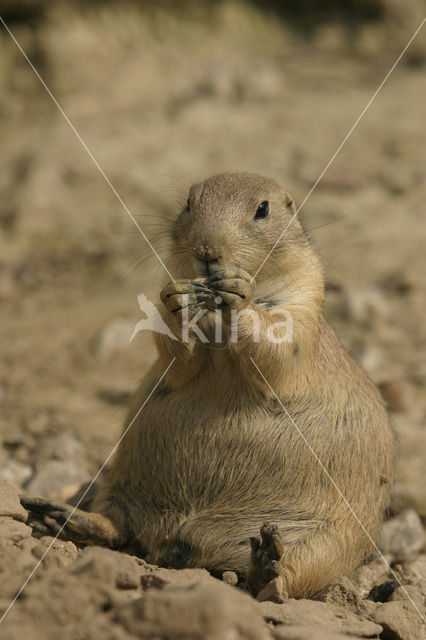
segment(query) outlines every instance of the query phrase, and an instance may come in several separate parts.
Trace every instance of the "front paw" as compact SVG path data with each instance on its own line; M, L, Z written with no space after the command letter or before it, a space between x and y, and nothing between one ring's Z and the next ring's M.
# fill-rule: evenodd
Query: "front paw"
M219 270L209 277L206 283L209 288L214 292L216 296L220 296L225 307L238 310L246 307L249 303L252 297L255 286L255 282L250 274L242 270L231 267L226 267Z
M70 505L59 503L41 498L26 496L20 496L21 503L29 513L27 523L31 526L36 537L45 535L56 536L62 539L73 541L77 543L82 542L79 528L79 516L82 512Z
M214 293L206 287L206 285L198 281L186 280L179 280L177 281L168 283L160 293L160 297L167 310L177 318L181 320L183 311L186 310L189 316L194 316L200 307L209 307L214 297Z

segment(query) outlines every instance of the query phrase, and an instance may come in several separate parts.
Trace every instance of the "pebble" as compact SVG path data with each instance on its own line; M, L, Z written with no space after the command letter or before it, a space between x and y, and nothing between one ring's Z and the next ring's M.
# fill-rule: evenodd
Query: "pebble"
M261 616L255 601L249 596L238 589L233 589L219 580L201 581L193 584L164 589L151 589L143 593L142 597L130 602L116 611L115 618L132 637L177 640L193 638L209 640L271 640L271 635Z
M112 386L99 389L98 394L99 398L105 402L112 405L125 405L129 400L134 390L134 385L129 386L121 385Z
M20 427L15 424L6 423L2 421L1 424L0 430L2 434L2 441L4 446L15 448L25 444L25 435L23 431Z
M236 572L232 571L224 571L222 574L222 581L231 586L236 586L238 583L238 576Z
M424 603L424 599L420 590L413 586L409 584L400 587L400 585L394 590L389 599L389 601L399 601L406 602L410 598L417 606L422 607Z
M281 624L322 629L330 633L334 632L363 637L373 637L381 633L382 627L375 623L365 619L360 620L358 616L342 607L322 602L303 599L298 600L291 598L283 604L277 604L270 602L261 602L259 606L266 621L271 622L275 625Z
M0 538L3 544L6 541L15 545L20 543L24 539L30 537L32 533L31 527L21 522L9 517L4 517L0 516Z
M337 580L330 584L319 593L315 595L315 600L319 600L327 603L336 604L347 607L352 611L359 611L361 604L361 599L360 588L357 589L347 576L342 576ZM366 591L368 594L368 589Z
M57 498L60 496L63 500L66 493L72 494L86 481L90 480L87 470L73 461L51 460L38 469L28 487L28 493L46 498Z
M344 310L348 318L366 327L370 327L379 320L387 319L390 314L390 307L388 302L379 288L373 287L362 289L347 292L344 302Z
M422 621L421 616L412 603L406 597L405 601L394 601L388 602L378 605L371 615L376 623L382 625L384 633L383 637L399 640L420 640L422 632Z
M28 465L19 462L9 458L6 458L0 462L0 478L2 478L13 485L18 490L22 488L29 480L33 474L32 468Z
M10 517L20 522L25 522L27 518L27 513L20 503L19 497L14 487L8 482L4 480L0 480L0 517Z
M419 515L421 519L426 520L426 495L423 486L424 483L420 482L416 483L412 482L407 484L399 483L393 488L391 502L392 515L395 516L408 509L414 509Z
M278 576L278 577L270 581L257 595L256 600L260 602L264 602L269 601L280 604L284 603L288 599L288 595L284 588L282 577Z
M422 523L416 511L412 509L408 509L383 524L381 534L381 548L384 553L388 553L398 557L413 554L420 552L424 544L424 535Z
M358 567L351 575L351 581L355 587L356 593L362 598L367 598L374 586L384 582L389 579L388 574L389 568L389 564L379 556L375 556L368 562ZM392 559L390 556L389 558L390 562Z
M79 558L70 571L75 575L82 576L97 576L103 580L105 584L110 583L123 590L136 589L141 585L140 577L141 569L136 559L128 555L124 554L108 549L96 547L86 547L82 552Z
M406 273L399 271L393 271L389 273L382 279L381 284L382 288L389 293L402 297L405 296L411 292L414 286L413 278Z
M38 462L49 461L53 459L67 461L80 461L83 459L85 451L82 442L72 434L67 432L63 432L43 440L39 448L37 458Z
M172 588L176 586L185 586L203 581L216 581L216 578L213 578L206 569L184 569L178 570L161 568L149 564L144 567L144 571L141 577L141 583L144 590L148 589L152 587L160 589L167 588Z
M384 355L381 349L377 347L372 345L373 346L367 346L362 352L359 357L360 364L367 372L371 373L379 369L383 366Z

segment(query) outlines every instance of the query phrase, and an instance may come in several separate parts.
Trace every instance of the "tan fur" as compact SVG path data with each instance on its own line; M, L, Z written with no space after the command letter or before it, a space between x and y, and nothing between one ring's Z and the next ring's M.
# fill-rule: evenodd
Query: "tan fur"
M372 538L376 540L391 489L394 466L394 439L385 408L376 387L347 354L322 316L323 280L321 265L295 218L253 283L249 281L295 212L291 198L271 180L250 174L223 174L190 188L190 209L182 211L171 228L173 255L169 267L182 280L163 289L164 318L175 333L179 334L182 315L167 308L170 300L186 291L197 301L192 282L205 279L216 269L226 269L224 295L230 306L258 312L261 320L261 341L253 341L253 323L249 314L241 315L237 344L203 345L193 335L188 345L157 334L158 358L133 399L126 425L132 419L174 356L175 362L120 445L112 467L93 506L115 525L122 545L137 540L140 553L150 562L176 567L205 567L216 573L232 569L246 576L250 566L250 536L256 536L264 520L279 526L286 547L279 566L288 594L299 597L315 593L341 574L357 566L373 551L372 544L252 363L252 357ZM294 322L294 341L272 344L266 337L267 330L282 311L290 312ZM260 202L269 200L270 214L265 220L253 220ZM198 325L212 336L214 314L213 307ZM263 587L263 577L252 570L249 577L254 592Z

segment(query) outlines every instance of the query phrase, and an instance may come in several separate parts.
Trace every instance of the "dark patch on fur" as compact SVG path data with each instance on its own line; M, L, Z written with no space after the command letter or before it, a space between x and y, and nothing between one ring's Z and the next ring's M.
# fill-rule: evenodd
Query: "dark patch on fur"
M188 563L192 563L195 556L194 549L188 544L182 541L176 540L169 548L166 553L164 559L164 566L169 567L167 568L182 569L188 567Z
M155 395L158 398L162 398L169 394L171 392L171 388L164 382L157 388Z

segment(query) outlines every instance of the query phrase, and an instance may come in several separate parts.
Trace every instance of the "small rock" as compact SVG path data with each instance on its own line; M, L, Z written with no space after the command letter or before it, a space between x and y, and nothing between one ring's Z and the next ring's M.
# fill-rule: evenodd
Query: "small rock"
M422 554L411 562L404 565L405 571L409 576L413 576L421 578L426 579L426 554Z
M390 579L389 566L380 556L374 556L369 562L359 567L351 574L350 579L354 586L357 592L361 598L367 598L373 587Z
M366 327L374 325L376 321L388 318L390 311L389 305L379 288L372 287L364 289L351 291L346 294L345 306L347 317Z
M140 568L133 558L122 554L118 568L118 572L115 581L117 588L122 589L136 589L141 586L140 573Z
M8 541L14 544L21 542L25 538L30 537L32 533L32 528L21 522L13 519L13 518L0 516L0 537L2 541Z
M96 578L101 580L106 585L110 584L120 589L137 589L140 585L140 580L141 568L135 558L126 554L111 550L97 547L86 547L82 552L78 560L71 568L71 574L81 576L90 576L90 579Z
M288 600L288 594L284 590L283 579L279 576L271 581L257 594L256 600L260 602L270 601L276 603L280 604Z
M271 66L261 65L251 74L242 73L239 77L235 79L235 92L238 97L243 100L251 100L265 102L277 99L282 95L283 89L283 77L280 71Z
M418 386L422 386L426 385L426 363L422 362L418 362L413 364L411 368L410 377L413 382Z
M26 522L28 514L26 510L22 507L17 493L13 486L4 480L0 480L0 516L4 517L8 516L20 522Z
M361 365L365 370L371 374L375 371L379 369L383 364L383 353L381 349L373 345L369 345L363 349L361 353L358 358Z
M63 432L52 437L48 437L42 441L38 452L38 462L43 461L47 462L53 459L67 461L75 461L80 462L84 457L84 447L81 441L71 433Z
M419 482L418 484L411 483L405 484L398 483L394 488L391 495L391 512L393 516L395 516L408 509L413 509L418 513L421 518L426 520L426 495L423 489L423 483Z
M51 460L36 472L36 473L28 487L28 493L47 498L65 498L67 494L71 495L77 491L81 484L89 480L89 475L85 468L78 466L74 461Z
M92 346L94 353L99 359L104 360L108 358L115 353L123 350L129 347L129 340L133 333L135 322L126 318L115 318L102 327L94 337L92 341Z
M25 430L29 432L33 436L38 438L42 438L49 429L51 419L48 413L41 410L36 410L32 413L30 418L24 420Z
M410 598L422 611L424 606L424 597L419 589L411 585L403 585L405 586L398 585L391 595L388 601L396 601L407 602Z
M208 640L270 640L271 636L259 613L254 600L249 596L238 589L232 588L217 579L208 582L204 581L184 586L175 586L163 590L153 589L145 592L140 599L126 604L115 613L113 621L119 622L132 637L178 640L189 638Z
M154 567L153 565L146 565L146 568L141 576L141 584L144 589L155 588L162 589L177 586L183 586L200 582L201 581L217 581L204 569L187 569L177 570Z
M74 543L70 541L65 541L58 538L53 540L52 540L50 536L46 536L37 540L33 538L32 539L36 543L31 550L33 555L38 559L40 559L45 556L47 549L49 554L52 553L58 561L57 564L62 567L67 567L73 564L79 556L79 551Z
M411 588L416 589L426 599L426 554L422 554L416 558L413 562L403 564L403 579L410 584L405 587L407 589Z
M4 423L5 424L1 423L1 429L3 445L9 448L15 448L20 446L25 443L25 435L22 429L18 426ZM0 393L0 401L1 399L1 391Z
M271 622L275 625L280 624L299 626L314 626L318 629L322 629L333 632L364 637L369 637L380 634L382 630L380 626L364 618L358 616L342 607L317 601L290 599L283 604L277 604L270 602L259 603L259 606L266 621Z
M381 547L383 552L391 554L398 557L419 553L424 546L424 535L422 523L417 513L414 510L410 509L401 513L396 517L384 523L382 527L381 536Z
M396 271L387 274L383 279L381 283L382 288L388 292L395 295L403 297L407 295L412 289L414 284L412 279L407 274L400 271Z
M421 614L407 598L405 602L399 601L388 602L378 605L372 615L375 622L383 627L384 637L394 638L396 640L419 640L421 637L423 624Z
M17 489L21 489L28 481L32 477L33 472L30 466L9 458L7 458L0 462L0 477L7 481Z
M323 590L319 593L315 595L315 600L319 600L323 602L344 606L353 611L360 611L362 599L359 592L347 576L342 576L336 581L330 584Z
M406 410L406 405L403 399L403 395L401 387L399 383L394 381L383 381L377 385L390 411L395 412L401 412Z
M100 389L98 393L99 398L105 402L112 405L125 405L130 398L134 390L134 386L128 387L130 386L112 386Z
M236 586L238 583L238 574L233 571L224 571L222 574L222 581L231 586Z

